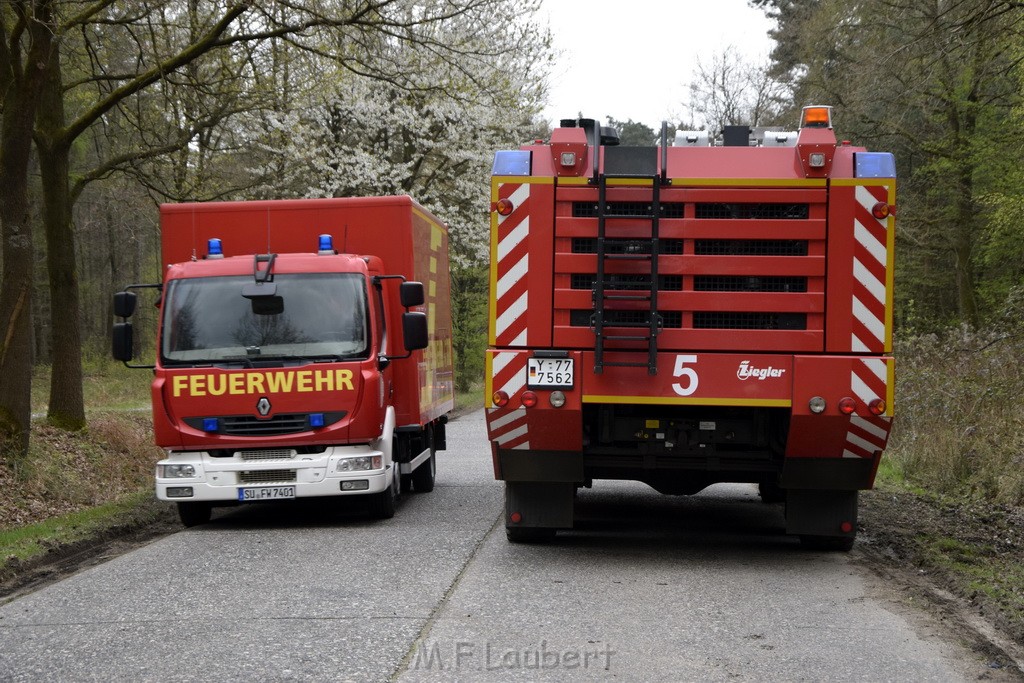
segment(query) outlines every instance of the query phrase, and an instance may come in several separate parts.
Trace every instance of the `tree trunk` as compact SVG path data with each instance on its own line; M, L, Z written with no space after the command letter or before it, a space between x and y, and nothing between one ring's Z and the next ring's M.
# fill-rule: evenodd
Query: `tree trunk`
M53 50L47 65L47 73L41 105L36 119L36 137L43 191L43 215L47 248L48 278L51 302L51 353L52 359L50 393L47 419L52 425L69 430L78 430L86 427L82 384L80 298L74 235L71 218L72 199L70 193L70 144L64 129L65 122L59 50Z
M0 455L15 461L27 458L31 420L32 322L33 245L28 196L28 170L31 151L33 125L46 64L52 47L52 9L49 2L39 2L26 24L29 36L27 53L23 57L18 51L19 43L12 41L0 64L0 82L3 92L3 117L0 132L0 231L4 265L0 289Z

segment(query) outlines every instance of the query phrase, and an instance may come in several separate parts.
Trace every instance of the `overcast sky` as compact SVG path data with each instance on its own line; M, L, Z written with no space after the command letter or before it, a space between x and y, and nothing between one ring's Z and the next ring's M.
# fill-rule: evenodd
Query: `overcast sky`
M746 0L634 0L613 3L605 0L542 0L541 20L549 18L556 48L563 52L552 72L549 103L543 114L552 122L581 113L588 118L640 121L659 131L661 120L679 117L686 94L686 88L699 58L709 64L712 56L731 44L752 61L766 60L773 44L766 33L774 24L760 11L749 7Z

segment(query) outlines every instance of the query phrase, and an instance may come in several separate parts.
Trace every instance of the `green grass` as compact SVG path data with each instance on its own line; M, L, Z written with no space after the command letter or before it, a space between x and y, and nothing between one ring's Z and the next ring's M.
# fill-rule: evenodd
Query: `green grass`
M105 358L87 357L83 361L83 392L87 413L98 411L118 411L148 409L150 402L150 387L153 377L150 370L126 368L122 363ZM50 388L50 365L39 365L34 368L32 387L32 411L34 415L41 415L46 413Z
M484 389L482 383L475 383L467 392L457 392L455 399L455 411L460 414L473 411L483 407L484 397Z
M1024 568L1020 564L1016 554L1002 553L992 544L970 543L944 536L926 536L922 543L925 562L929 565L945 572L960 589L961 594L969 597L976 594L982 594L995 602L1006 617L1018 622L1024 620L1024 600L1021 595L1024 588Z
M140 523L140 513L144 520L156 516L153 511L145 512L146 504L152 500L152 492L140 491L123 497L116 501L66 514L40 522L0 532L0 568L14 558L23 562L46 552L56 545L67 544L86 539L115 526Z

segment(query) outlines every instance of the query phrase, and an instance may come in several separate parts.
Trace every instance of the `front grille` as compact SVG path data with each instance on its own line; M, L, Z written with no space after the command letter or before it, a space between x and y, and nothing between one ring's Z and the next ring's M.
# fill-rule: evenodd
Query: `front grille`
M697 203L695 207L695 216L699 219L790 219L805 220L809 218L809 204L763 203Z
M605 216L611 218L646 217L650 218L653 214L653 205L649 202L605 202ZM572 202L572 217L577 218L594 218L598 216L598 207L597 202ZM667 218L682 218L684 214L684 204L679 202L665 202L660 204L660 217Z
M695 329L771 330L806 330L806 314L791 313L733 312L695 312L693 325Z
M721 292L739 292L802 293L807 291L807 277L753 276L694 276L694 291Z
M806 256L808 252L808 242L804 240L695 240L695 255L767 256Z
M252 415L208 416L218 420L218 425L215 431L208 430L204 423L207 418L201 417L183 417L184 422L195 429L210 433L238 436L272 436L296 433L313 429L309 424L309 416L306 412L297 414L279 414L267 419L262 419ZM324 427L334 425L347 415L347 411L331 411L322 413ZM217 457L230 457L230 453L225 456Z
M246 484L292 482L296 482L296 470L290 469L279 469L276 470L242 471L238 473L239 483Z
M647 274L630 275L626 274L606 274L605 291L615 290L620 291L650 291L651 276ZM575 290L593 290L596 279L596 274L575 273L571 277L571 288ZM663 291L682 291L682 276L676 275L660 275L658 279L658 290Z
M308 418L306 414L281 414L269 419L260 419L250 416L236 416L224 417L221 433L232 435L272 435L293 433L308 430Z
M640 239L615 239L605 238L605 253L609 255L638 254L651 254L651 241ZM572 243L572 253L579 254L597 254L597 238L573 238ZM679 255L683 253L683 240L675 239L659 239L659 255Z
M243 461L289 460L295 457L296 451L289 449L261 449L259 450L244 450L238 451L238 454Z

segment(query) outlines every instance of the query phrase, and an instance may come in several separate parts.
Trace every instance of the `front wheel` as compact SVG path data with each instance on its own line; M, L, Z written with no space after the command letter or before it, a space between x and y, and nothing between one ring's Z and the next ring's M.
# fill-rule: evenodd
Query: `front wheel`
M212 513L212 505L208 503L196 502L178 502L177 506L180 519L183 525L188 528L208 523L210 521Z
M394 517L399 489L401 485L401 477L399 474L399 463L392 463L392 469L393 473L392 480L387 488L383 491L370 496L370 512L371 516L377 519L389 519Z

